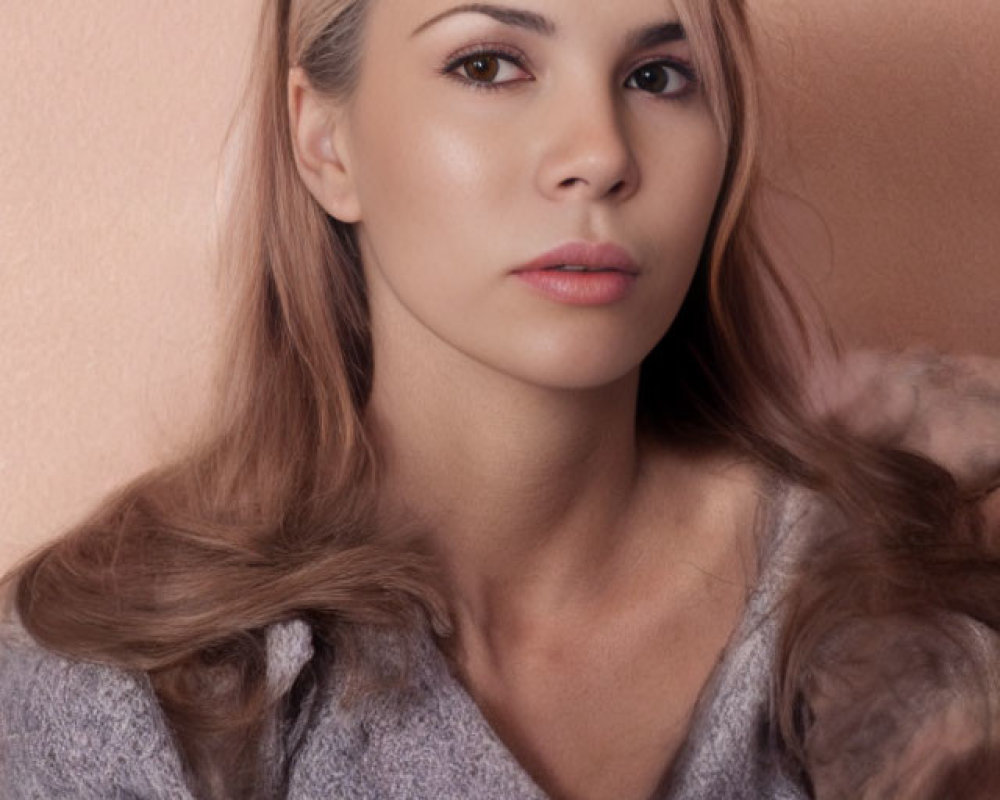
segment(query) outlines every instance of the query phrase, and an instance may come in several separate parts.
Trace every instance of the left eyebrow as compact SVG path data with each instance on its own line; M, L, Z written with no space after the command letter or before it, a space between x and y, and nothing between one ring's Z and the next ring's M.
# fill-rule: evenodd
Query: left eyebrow
M551 38L557 34L557 26L553 21L544 16L531 11L487 3L470 3L454 7L439 14L424 22L412 32L411 38L417 35L446 18L463 13L475 13L488 16L506 25L522 28ZM686 31L678 20L639 27L626 35L627 49L642 50L663 44L687 39Z
M675 21L641 27L629 33L626 38L629 50L645 50L663 44L679 41L686 41L688 37L682 23Z

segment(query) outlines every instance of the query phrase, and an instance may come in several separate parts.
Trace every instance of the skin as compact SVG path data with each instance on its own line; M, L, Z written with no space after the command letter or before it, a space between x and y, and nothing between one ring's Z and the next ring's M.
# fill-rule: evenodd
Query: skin
M678 20L671 3L660 0L520 0L517 6L548 17L558 31L549 37L475 13L456 14L413 36L414 29L457 4L454 0L374 0L370 9L360 83L352 97L339 101L317 95L299 69L290 74L290 111L299 173L319 202L335 217L356 225L370 298L376 371L368 417L386 462L384 515L388 524L418 524L430 531L454 611L458 634L447 646L458 675L512 753L554 798L644 798L654 791L682 741L694 703L737 620L754 570L749 531L757 502L757 475L723 453L682 451L636 438L635 409L640 362L668 329L694 272L723 176L725 146L701 90L663 98L634 83L636 68L667 59L693 62L690 44L674 41L643 50L627 49L627 34L637 27ZM619 243L642 270L634 290L622 301L599 307L565 306L537 293L510 271L553 247L574 240ZM485 43L522 52L525 67L500 62L497 91L478 90L441 71L450 56ZM686 86L681 74L669 73L668 92Z

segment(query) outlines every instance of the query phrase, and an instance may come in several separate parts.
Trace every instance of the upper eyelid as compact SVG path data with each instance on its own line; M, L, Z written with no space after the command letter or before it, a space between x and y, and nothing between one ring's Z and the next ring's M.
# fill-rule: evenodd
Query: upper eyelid
M455 68L463 61L477 55L496 55L507 59L515 63L520 67L527 68L531 65L526 55L519 49L500 43L481 42L458 50L447 57L444 62L443 69Z

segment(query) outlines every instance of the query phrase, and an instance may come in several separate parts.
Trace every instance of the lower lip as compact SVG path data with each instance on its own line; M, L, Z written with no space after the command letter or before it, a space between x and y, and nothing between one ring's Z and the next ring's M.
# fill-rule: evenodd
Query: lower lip
M574 272L554 270L530 270L516 273L519 278L555 301L570 305L595 306L612 304L625 298L635 284L636 275L617 271L591 272Z

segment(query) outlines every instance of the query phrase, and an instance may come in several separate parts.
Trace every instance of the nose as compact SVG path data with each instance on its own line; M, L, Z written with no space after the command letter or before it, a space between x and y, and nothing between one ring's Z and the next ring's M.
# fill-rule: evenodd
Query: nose
M537 178L540 192L554 200L576 199L589 201L606 200L621 201L634 194L639 184L640 173L631 142L615 98L610 93L595 89L593 83L576 92L564 94L560 103L551 105L538 133L541 144Z

